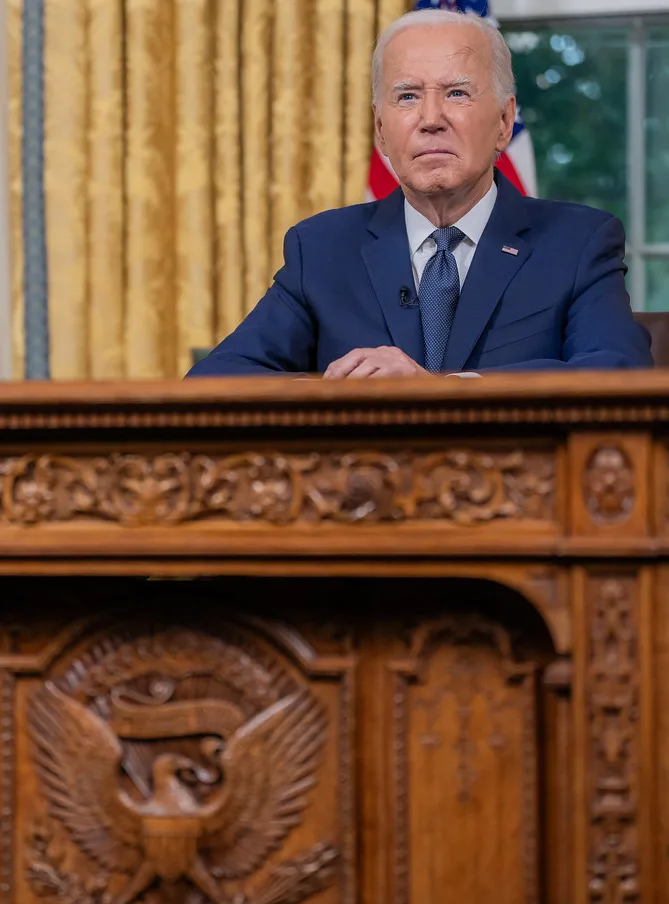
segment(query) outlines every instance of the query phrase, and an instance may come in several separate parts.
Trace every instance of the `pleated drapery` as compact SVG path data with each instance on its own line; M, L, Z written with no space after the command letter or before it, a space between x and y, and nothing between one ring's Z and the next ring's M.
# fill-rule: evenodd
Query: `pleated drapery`
M10 138L15 376L23 377L31 327L26 290L31 232L24 227L42 216L46 250L48 369L52 378L142 378L179 376L189 368L192 348L207 348L231 331L263 294L281 263L283 234L291 224L320 210L364 200L372 131L369 89L371 56L376 33L410 6L408 0L46 0L43 4L42 88L39 102L26 107L26 86L35 52L25 31L27 7L41 0L9 0ZM27 136L43 135L44 180L41 205L26 203L25 179Z

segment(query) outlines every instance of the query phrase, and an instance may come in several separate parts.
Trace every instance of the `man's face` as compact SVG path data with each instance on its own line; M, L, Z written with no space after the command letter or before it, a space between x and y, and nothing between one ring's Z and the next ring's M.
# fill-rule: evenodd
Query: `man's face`
M511 97L502 111L493 87L491 51L488 38L477 26L460 24L446 24L438 26L416 26L400 32L389 42L384 54L380 97L375 108L375 128L381 150L388 156L401 184L409 194L433 196L443 193L466 193L491 175L497 154L505 150L511 138L515 113L515 100Z

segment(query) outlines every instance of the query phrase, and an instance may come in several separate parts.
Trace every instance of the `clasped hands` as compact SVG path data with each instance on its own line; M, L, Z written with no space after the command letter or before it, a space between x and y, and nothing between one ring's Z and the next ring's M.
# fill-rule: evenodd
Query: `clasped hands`
M377 348L360 348L352 350L342 357L330 363L323 375L323 379L328 380L355 379L411 376L426 376L430 373L419 365L399 348L395 347L382 346Z

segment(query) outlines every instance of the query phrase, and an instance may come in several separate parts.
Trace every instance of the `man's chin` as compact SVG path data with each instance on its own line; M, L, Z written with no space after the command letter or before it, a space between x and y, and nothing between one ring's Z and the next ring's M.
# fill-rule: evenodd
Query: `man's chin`
M408 180L414 190L427 195L436 193L449 192L457 189L462 184L462 174L456 157L452 155L428 155L414 160Z
M452 173L435 173L412 180L411 187L416 193L428 196L451 193L461 188L461 180L457 179Z

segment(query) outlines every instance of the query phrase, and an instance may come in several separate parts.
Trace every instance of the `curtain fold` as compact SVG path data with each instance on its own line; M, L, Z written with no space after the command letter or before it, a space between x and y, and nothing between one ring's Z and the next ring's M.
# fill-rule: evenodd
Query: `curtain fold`
M315 11L313 32L314 54L311 76L313 84L313 93L310 106L311 119L310 138L310 159L311 165L309 200L312 210L321 210L341 206L343 193L343 152L344 148L343 121L345 70L345 56L344 32L346 1L342 0L315 0Z
M245 249L245 299L260 298L268 285L270 277L269 251L270 201L269 195L270 181L271 152L269 139L271 107L270 103L271 69L271 19L274 3L270 0L244 0L242 23L242 54L241 61L242 95L241 121L243 156L242 164L243 214L241 225Z
M378 6L377 27L377 33L380 33L397 18L414 6L412 3L407 3L406 0L379 0Z
M345 158L343 185L343 202L348 205L358 203L365 196L370 154L370 137L373 127L372 112L370 102L371 60L376 31L376 7L372 3L356 5L354 0L350 0L347 27L347 51L346 55L344 116Z
M124 108L125 86L124 59L124 13L122 0L87 0L89 12L88 32L90 61L88 131L89 150L88 181L88 350L89 376L95 379L117 379L125 376L124 331L125 314L124 179Z
M44 92L44 174L48 276L49 349L52 372L66 379L74 379L88 372L88 271L89 259L87 241L88 136L89 132L88 108L91 95L89 81L90 76L87 9L85 1L74 5L68 0L49 0L45 3Z
M22 0L9 0L7 11L7 36L9 93L8 114L10 233L12 269L11 279L12 307L12 356L13 376L19 380L25 373L24 289L23 210L22 143L23 124L22 105Z
M271 133L272 165L270 199L271 205L270 233L271 237L270 268L274 273L281 265L283 250L283 237L288 228L305 216L308 209L306 198L306 170L308 149L305 140L304 120L310 101L309 88L310 56L306 49L310 23L308 4L302 0L295 0L290 3L276 4L272 46L273 70L271 105ZM296 47L303 49L298 53L294 52Z
M284 232L294 223L323 209L364 201L372 133L369 82L374 34L411 5L405 0L48 0L44 5L44 212L30 210L23 193L24 7L22 0L8 0L10 182L13 271L13 338L16 375L23 376L25 355L23 263L28 257L26 219L43 215L47 252L48 367L53 378L145 378L179 376L188 369L194 348L208 348L229 333L265 292L281 262Z
M205 346L211 342L214 319L214 236L213 213L214 194L213 171L213 91L212 76L214 60L212 0L177 0L175 30L176 76L176 154L175 165L176 199L175 219L176 229L176 283L177 369L180 374L188 369L191 359L191 349Z
M243 0L226 0L216 4L214 31L215 42L214 85L214 164L215 268L216 282L214 334L210 343L230 333L245 315L245 287L244 283L245 263L243 232L242 181L241 86L241 32Z
M126 193L125 238L127 276L124 345L127 375L137 379L177 374L176 359L175 250L175 178L176 140L174 84L174 3L169 0L133 0L125 5L126 76L127 80L125 174Z

